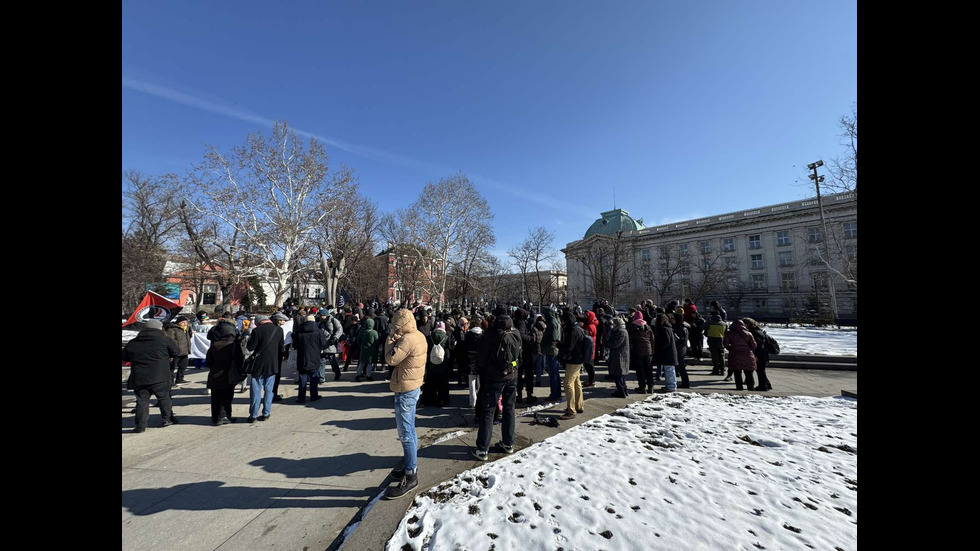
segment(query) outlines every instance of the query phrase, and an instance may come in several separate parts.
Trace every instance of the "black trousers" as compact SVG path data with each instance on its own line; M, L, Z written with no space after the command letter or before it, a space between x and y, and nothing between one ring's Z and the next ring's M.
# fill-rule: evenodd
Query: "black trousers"
M631 356L631 359L635 358L633 367L637 375L638 386L642 388L653 385L654 380L653 365L653 355L646 355L644 356Z
M211 413L212 421L215 422L222 418L232 418L232 404L235 387L228 387L226 388L215 388L211 389Z
M713 367L712 374L723 374L725 370L723 348L719 347L709 347Z
M529 397L533 396L533 392L535 377L535 364L532 358L528 358L522 362L518 370L517 384L516 385L518 396L523 392Z
M743 390L743 370L734 370L734 377L736 385L736 390ZM744 371L745 377L745 387L749 390L754 390L754 386L753 371Z
M757 368L758 382L758 389L768 390L772 388L771 384L767 376L766 371L766 365L762 362L758 362Z
M169 380L151 385L143 385L135 387L136 403L136 416L135 423L137 428L146 428L149 415L149 403L151 394L156 397L161 411L162 419L167 420L173 417L172 402L170 391L171 386Z
M425 374L420 400L424 405L441 406L449 405L450 397L449 381L450 375L448 369L444 372L439 373L431 371Z
M176 370L176 382L184 382L185 372L189 362L189 355L184 355L182 356L178 356L172 359L171 364L171 371Z
M595 366L591 363L584 363L583 365L586 372L588 376L588 383L595 383Z

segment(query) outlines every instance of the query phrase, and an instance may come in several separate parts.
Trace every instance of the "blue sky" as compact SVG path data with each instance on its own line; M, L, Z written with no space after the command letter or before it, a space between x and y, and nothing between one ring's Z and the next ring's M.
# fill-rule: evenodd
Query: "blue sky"
M530 227L544 225L555 231L557 247L580 238L600 213L616 204L651 226L812 196L806 184L806 163L842 154L837 122L857 100L856 1L760 2L602 2L556 1L474 3L470 2L122 2L122 170L183 174L202 159L206 143L225 151L244 142L248 132L269 130L273 121L286 120L294 129L323 140L333 163L352 167L364 192L386 212L413 202L426 183L464 171L494 209L498 256L525 237Z

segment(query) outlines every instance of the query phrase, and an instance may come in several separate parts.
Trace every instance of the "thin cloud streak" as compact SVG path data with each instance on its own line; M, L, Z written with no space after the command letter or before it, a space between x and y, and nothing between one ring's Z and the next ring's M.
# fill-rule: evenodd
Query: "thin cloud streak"
M198 98L191 95L152 83L123 76L122 81L123 87L194 108L270 128L275 124L274 120L216 102ZM376 148L341 141L293 127L297 134L320 141L325 144L367 159L420 169L424 171L447 174L459 172L458 170L442 165L417 160ZM523 199L569 214L574 214L590 219L597 218L597 214L578 205L537 192L525 190L484 177L476 175L471 175L474 181Z

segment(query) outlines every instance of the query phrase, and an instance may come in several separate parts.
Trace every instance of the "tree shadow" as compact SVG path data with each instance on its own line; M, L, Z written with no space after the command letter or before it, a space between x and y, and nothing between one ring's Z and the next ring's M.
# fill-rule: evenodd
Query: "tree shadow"
M360 489L312 488L292 488L228 486L223 481L207 481L203 482L176 485L171 487L122 490L122 506L132 514L140 516L171 510L210 511L227 509L256 510L260 511L271 508L298 508L361 507L372 497L377 494L377 486Z

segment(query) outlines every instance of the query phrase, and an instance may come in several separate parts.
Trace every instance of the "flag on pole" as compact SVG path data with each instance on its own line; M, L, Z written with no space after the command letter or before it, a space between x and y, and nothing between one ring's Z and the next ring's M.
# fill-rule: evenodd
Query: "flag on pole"
M338 308L343 308L345 301L343 295L341 294L338 301Z
M128 330L132 330L139 331L145 328L144 322L150 319L155 319L164 323L173 319L182 308L182 306L152 291L148 291L140 303L122 326Z

